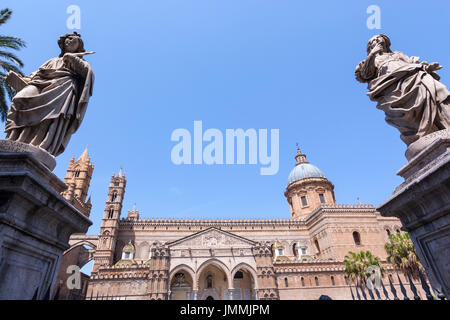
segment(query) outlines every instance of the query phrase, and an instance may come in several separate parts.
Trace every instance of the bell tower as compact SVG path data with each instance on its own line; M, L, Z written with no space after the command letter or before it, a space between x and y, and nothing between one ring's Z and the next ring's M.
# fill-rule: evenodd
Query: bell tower
M69 164L66 175L63 182L68 186L68 189L63 192L62 196L85 215L89 217L92 206L91 203L90 198L86 201L87 196L94 168L94 166L91 162L88 152L88 146L76 162L73 156Z
M111 266L113 262L116 242L118 233L119 223L126 186L126 178L121 168L117 177L113 174L111 178L101 226L100 230L98 246L94 258L95 262L94 263L93 272L96 272L101 265Z

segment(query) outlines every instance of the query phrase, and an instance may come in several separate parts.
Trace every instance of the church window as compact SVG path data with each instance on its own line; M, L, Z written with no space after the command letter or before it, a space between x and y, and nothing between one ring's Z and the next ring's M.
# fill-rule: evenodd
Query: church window
M354 233L353 231L353 238L356 245L361 245L360 233L359 235L359 233L355 231Z
M331 276L331 282L334 287L335 285L335 281L334 276Z
M320 203L325 203L325 201L324 194L320 193L322 194L319 194Z
M305 285L305 282L303 277L301 277L301 284L304 288Z
M288 278L286 278L284 279L285 285L285 287L288 287Z
M399 233L400 233L400 229L396 229L396 232Z
M114 210L113 206L112 208L111 206L108 213L108 217L109 219L113 218Z
M130 252L125 252L124 255L124 259L129 259L130 257Z
M315 285L318 286L319 286L319 282L318 277L315 277Z
M386 232L389 237L391 233L389 229L386 229Z
M78 170L76 170L73 175L75 176L73 177L79 177L80 171Z
M278 254L279 256L283 255L283 249L281 248L279 249L278 250Z
M302 196L301 198L302 206L307 206L307 201L306 196Z
M114 202L116 201L117 197L117 191L113 191L113 193L111 197L111 201Z
M301 248L302 255L306 255L306 248Z
M206 277L206 287L207 289L211 289L212 287L212 275L210 275Z
M243 273L241 271L237 271L235 274L234 279L243 279Z

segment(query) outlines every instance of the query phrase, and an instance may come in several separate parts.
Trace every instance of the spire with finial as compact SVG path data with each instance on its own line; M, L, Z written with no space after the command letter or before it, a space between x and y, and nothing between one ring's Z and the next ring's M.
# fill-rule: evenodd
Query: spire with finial
M308 163L308 161L306 159L306 155L301 152L300 148L297 142L297 153L295 157L296 161L296 165L302 164L304 163Z
M121 165L120 170L118 176L118 177L122 177L123 175L123 170Z
M88 152L88 145L87 145L84 151L78 160L79 161L90 162L90 158Z

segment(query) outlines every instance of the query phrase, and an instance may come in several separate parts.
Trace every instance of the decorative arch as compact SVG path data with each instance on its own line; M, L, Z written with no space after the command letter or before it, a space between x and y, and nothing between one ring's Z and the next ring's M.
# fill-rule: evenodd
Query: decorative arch
M228 286L230 289L232 286L232 280L231 273L228 267L221 261L215 258L206 261L202 263L198 269L197 269L195 281L195 286L198 287L198 283L200 276L202 272L206 267L210 265L214 265L220 269L222 269L225 274L227 278Z
M169 272L169 284L171 283L173 278L175 274L182 271L186 271L190 276L192 278L193 284L193 290L197 290L198 289L197 285L196 276L194 270L189 266L185 264L179 264L181 265L177 265L173 270Z
M234 279L234 277L237 271L238 271L241 269L243 269L247 271L252 275L253 281L253 285L255 290L258 289L257 273L256 272L251 266L246 263L242 262L244 263L240 263L233 268L231 272L231 279Z

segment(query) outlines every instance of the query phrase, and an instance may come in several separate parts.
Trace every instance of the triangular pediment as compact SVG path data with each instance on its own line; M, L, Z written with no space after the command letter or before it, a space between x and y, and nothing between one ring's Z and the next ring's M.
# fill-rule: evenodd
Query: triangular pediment
M190 248L242 248L246 247L246 248L254 246L256 243L253 241L226 231L225 231L212 227L207 229L172 242L167 244L171 248L177 247Z

